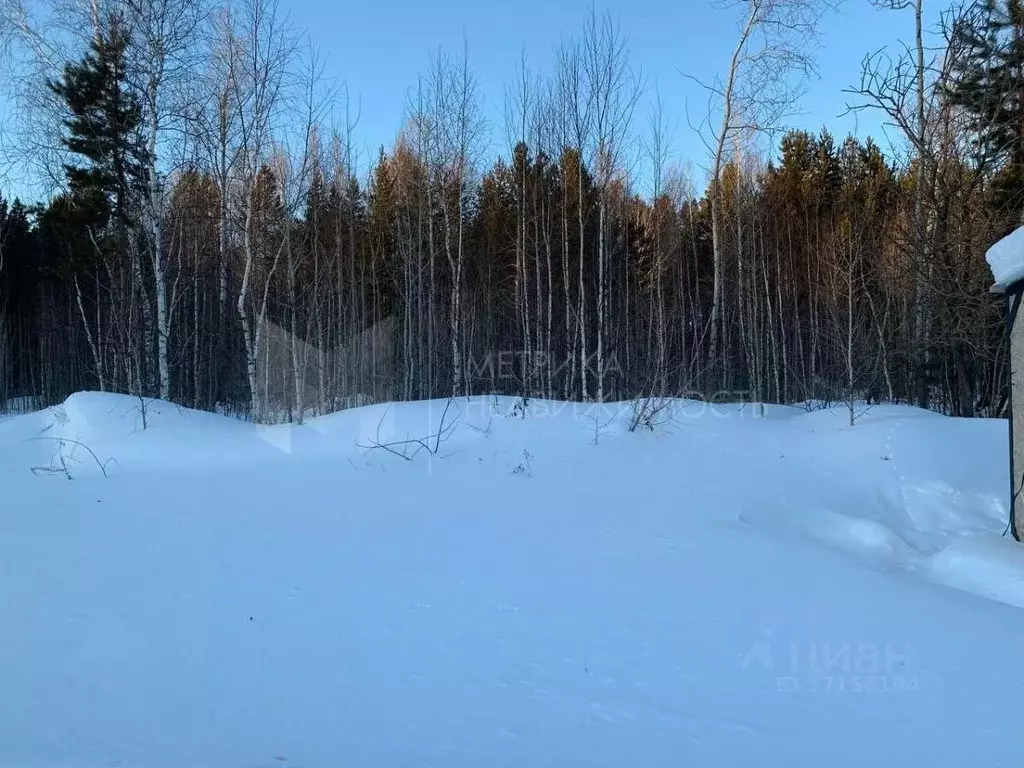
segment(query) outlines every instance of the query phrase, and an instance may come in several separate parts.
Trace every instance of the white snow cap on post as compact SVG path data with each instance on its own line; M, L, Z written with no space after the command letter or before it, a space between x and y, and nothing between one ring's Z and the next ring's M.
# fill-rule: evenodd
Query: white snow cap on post
M1004 293L1013 284L1024 279L1024 227L1023 225L993 245L986 253L986 258L996 283L991 288L992 292Z

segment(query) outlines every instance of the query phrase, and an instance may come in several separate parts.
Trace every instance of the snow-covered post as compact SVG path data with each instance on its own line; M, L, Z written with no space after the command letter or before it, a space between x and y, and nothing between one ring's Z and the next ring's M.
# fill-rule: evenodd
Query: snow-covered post
M0 303L0 413L5 408L8 392L8 383L10 363L9 358L11 357L5 313L3 303ZM0 229L0 278L3 274L4 260L4 232Z
M1006 295L1006 328L1009 346L1009 380L1007 408L1009 420L1010 476L1009 529L1017 541L1021 541L1024 531L1024 520L1020 514L1021 495L1024 488L1024 322L1019 313L1024 286L1024 226L1015 231L995 244L987 253L986 257L995 281L991 291Z

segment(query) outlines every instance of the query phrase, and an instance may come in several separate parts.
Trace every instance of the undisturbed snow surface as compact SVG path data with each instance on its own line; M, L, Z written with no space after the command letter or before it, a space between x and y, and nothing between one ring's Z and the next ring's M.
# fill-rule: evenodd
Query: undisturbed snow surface
M513 399L459 400L454 429L434 460L421 451L412 462L365 445L435 432L445 405L437 402L359 408L296 427L261 428L152 401L143 431L137 398L79 393L62 407L0 421L0 765L28 768L323 768L327 766L1019 766L1019 710L1024 697L1024 553L1004 538L1007 485L1005 422L951 419L904 407L875 407L851 430L842 412L770 407L761 419L748 408L679 403L675 423L656 434L626 432L627 406L593 438L615 411L535 401L525 418L508 418ZM74 479L39 470L62 462Z

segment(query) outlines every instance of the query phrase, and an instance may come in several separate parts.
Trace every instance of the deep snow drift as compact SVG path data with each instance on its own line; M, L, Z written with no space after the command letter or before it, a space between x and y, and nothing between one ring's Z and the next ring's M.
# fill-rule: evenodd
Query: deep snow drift
M748 407L678 403L673 422L654 433L627 433L629 405L602 408L535 402L521 419L508 398L459 400L446 417L445 439L367 450L375 442L400 442L437 433L446 404L438 402L365 407L291 427L262 428L157 402L146 403L146 428L136 398L81 393L59 408L0 421L0 618L0 765L21 767L236 768L355 766L1015 766L1024 677L1017 664L1024 636L1024 552L1003 537L1008 489L1005 422L950 419L910 408L876 407L849 429L842 412L770 407L761 419Z

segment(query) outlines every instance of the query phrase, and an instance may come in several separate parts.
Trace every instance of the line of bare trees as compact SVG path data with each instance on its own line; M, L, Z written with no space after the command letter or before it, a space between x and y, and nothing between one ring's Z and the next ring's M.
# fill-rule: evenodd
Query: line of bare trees
M1020 217L991 202L992 161L978 154L969 123L946 96L957 53L952 33L938 52L923 49L920 2L892 4L917 10L906 57L871 56L850 95L851 109L877 108L903 133L905 153L886 154L869 141L783 130L813 67L815 29L828 4L811 0L748 0L738 5L738 35L720 79L703 84L710 100L706 119L695 125L707 145L708 189L699 190L687 166L670 162L668 122L659 98L651 115L638 114L643 85L622 32L609 15L591 12L579 34L558 46L550 71L534 70L525 62L506 94L505 151L492 163L478 87L466 54L437 53L407 100L406 118L393 145L367 162L355 149L355 121L324 79L322 61L272 0L242 0L214 9L197 0L107 0L61 5L60 28L36 22L18 0L0 0L13 62L20 62L19 127L1 147L10 160L63 184L48 203L32 208L0 200L0 408L54 402L81 388L154 395L191 406L240 412L259 420L296 419L364 402L498 392L533 397L598 400L722 393L758 401L847 403L853 420L861 401L908 402L960 415L1002 415L1006 407L1001 305L988 295L984 249ZM66 187L68 108L45 85L113 25L122 24L129 41L120 93L137 101L140 183L126 193L123 216L96 217L83 195Z

